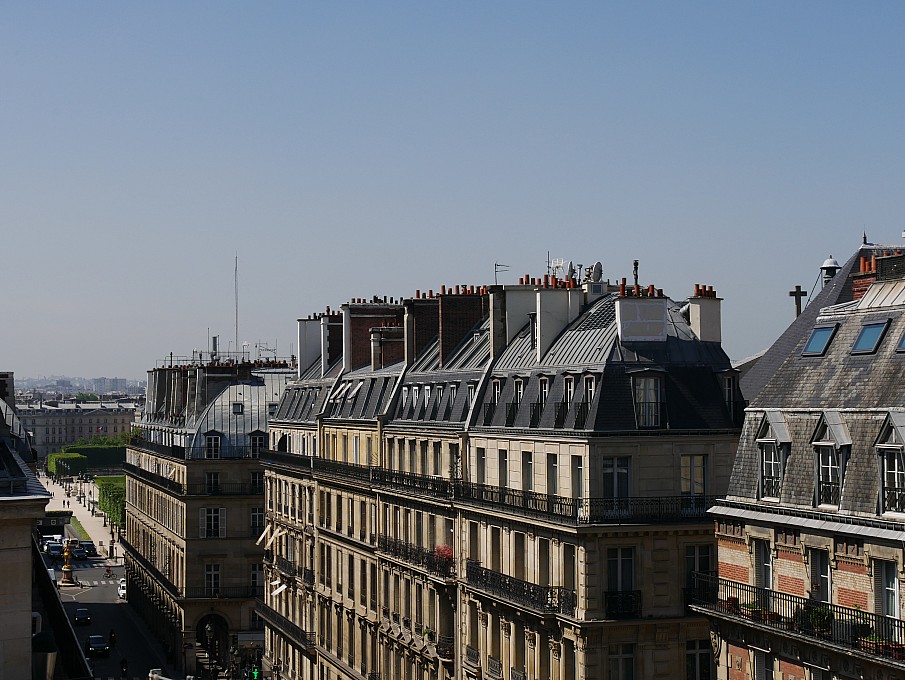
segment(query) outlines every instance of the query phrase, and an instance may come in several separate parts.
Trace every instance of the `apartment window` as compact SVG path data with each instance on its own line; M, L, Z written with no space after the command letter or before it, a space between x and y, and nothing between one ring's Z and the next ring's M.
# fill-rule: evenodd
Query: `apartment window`
M572 377L566 376L564 380L564 394L563 401L568 404L571 404L574 398L574 381Z
M875 614L895 618L899 617L899 587L897 575L897 566L895 562L883 560L874 560L874 582Z
M533 466L532 453L525 450L522 454L521 474L522 478L522 487L524 491L533 491Z
M264 526L264 518L265 516L263 507L253 507L250 511L250 526L254 529L262 529Z
M765 441L759 443L762 464L761 479L761 498L779 499L781 482L782 476L782 462L779 447L775 441Z
M207 494L215 494L219 493L219 472L205 472L205 486Z
M712 658L711 645L709 638L699 640L690 640L686 642L686 680L712 680L715 676Z
M200 538L221 538L225 536L225 524L226 508L201 508L200 513Z
M451 405L455 403L457 392L457 384L450 384L449 387L450 392L449 401Z
M883 447L880 454L882 459L883 469L883 485L882 496L884 512L892 512L901 513L905 512L905 454L901 447Z
M467 393L468 398L466 406L469 409L474 402L476 389L476 385L473 383L469 383L468 386L468 395Z
M634 394L636 414L636 423L639 428L661 427L661 378L657 376L640 376L634 378Z
M681 490L681 495L706 495L705 481L707 456L702 454L681 455L680 464Z
M700 545L687 545L685 549L685 559L686 587L690 588L693 587L693 574L697 572L706 574L713 571L714 567L713 554L713 547L707 543Z
M548 378L544 377L539 379L539 402L542 406L546 403L549 391L549 382Z
M264 575L263 564L258 562L259 563L252 563L250 573L250 584L252 588L259 588L264 586Z
M500 449L498 452L498 486L505 488L508 487L508 451L504 449Z
M608 680L635 680L635 644L617 644L608 646Z
M233 415L244 415L244 404L240 402L233 402L232 405L232 411Z
M220 564L207 564L205 567L205 587L208 594L217 594L220 590L220 579L221 571Z
M524 387L522 379L516 379L514 385L514 403L517 405L521 403L523 395L523 391Z
M212 459L219 459L221 451L221 436L217 434L208 434L205 439L205 458Z
M250 449L253 457L258 457L261 451L266 449L267 443L267 436L263 433L255 433L250 435Z
M478 447L476 451L477 484L486 484L486 454L484 448Z
M817 505L838 505L840 498L840 467L839 452L834 445L821 444L816 446L817 466L818 475L817 486Z
M773 656L763 651L755 650L754 655L754 680L772 680L774 677L773 673L774 665Z
M402 389L402 405L403 409L406 407L408 399L409 389L406 385Z
M254 493L263 493L264 489L264 471L254 471L250 473L250 482Z
M634 548L630 547L607 548L607 587L609 592L623 592L635 590L634 567Z
M608 457L603 459L603 496L606 498L622 498L630 496L630 457Z
M547 493L550 495L557 495L559 491L558 466L558 454L552 453L547 453L547 468L546 473Z
M724 400L730 413L734 415L738 391L738 375L734 374L728 374L723 376L722 380Z
M766 540L752 540L752 546L754 554L754 585L759 588L767 589L771 589L773 581L772 574L772 555L770 542Z
M500 402L501 388L501 382L498 380L492 380L492 402L496 404Z
M820 602L831 603L831 566L828 550L818 549L811 549L809 553L811 584L811 598Z

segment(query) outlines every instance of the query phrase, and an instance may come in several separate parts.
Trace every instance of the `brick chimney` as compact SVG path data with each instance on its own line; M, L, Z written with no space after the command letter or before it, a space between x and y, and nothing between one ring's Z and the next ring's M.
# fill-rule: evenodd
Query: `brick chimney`
M439 312L438 316L439 326L439 363L441 367L448 361L454 351L480 321L487 315L489 307L489 299L487 295L471 294L448 294L439 296Z
M402 361L404 357L404 328L399 326L376 327L371 329L371 368L375 371Z
M405 310L399 305L390 305L382 303L369 303L360 302L343 304L342 310L343 354L343 372L353 371L371 364L372 360L371 339L371 329L385 325L402 325Z
M437 338L440 324L439 313L440 299L436 298L409 299L404 302L404 327L405 331L404 356L406 364L409 365L421 356L427 346Z

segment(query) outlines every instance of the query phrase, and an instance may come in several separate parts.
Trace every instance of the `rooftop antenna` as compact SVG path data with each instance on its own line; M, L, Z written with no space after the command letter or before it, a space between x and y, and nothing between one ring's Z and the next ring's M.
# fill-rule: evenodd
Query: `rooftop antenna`
M509 265L504 264L495 262L494 265L494 284L496 285L498 284L497 277L498 272L505 272L509 271Z
M237 252L235 258L234 281L235 307L235 347L237 351L239 347L238 338L238 255Z
M637 288L639 284L639 260L635 259L633 262L633 270L634 286Z
M565 264L564 258L555 258L548 261L548 267L549 273L555 275L559 272L563 271Z

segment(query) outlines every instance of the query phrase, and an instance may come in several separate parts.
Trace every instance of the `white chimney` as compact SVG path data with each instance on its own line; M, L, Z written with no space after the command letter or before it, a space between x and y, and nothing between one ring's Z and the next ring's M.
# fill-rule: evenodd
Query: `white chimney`
M689 311L689 324L692 330L701 342L721 342L721 298L716 297L716 294L712 287L695 285L695 296L688 298Z
M298 344L299 352L297 373L299 377L316 359L321 352L321 339L320 320L315 318L309 318L307 319L298 319Z

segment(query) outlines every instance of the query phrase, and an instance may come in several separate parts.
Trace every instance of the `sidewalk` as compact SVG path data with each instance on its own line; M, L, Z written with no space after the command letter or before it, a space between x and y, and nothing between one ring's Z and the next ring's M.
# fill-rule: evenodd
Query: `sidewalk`
M93 517L87 506L79 503L74 492L67 499L65 488L44 475L38 479L53 496L47 506L47 510L70 510L80 523L97 547L99 556L106 558L102 561L97 561L97 566L124 566L124 558L118 542L114 543L114 558L109 560L108 551L110 545L111 527L109 523L104 527L104 516L100 513ZM170 665L165 663L166 655L163 645L155 638L147 633L147 625L142 623L146 640L153 647L153 654L162 662L156 666L162 668L164 676L173 678L180 677ZM127 607L130 617L137 623L142 620L131 607ZM77 537L74 529L68 524L66 530L67 536ZM83 482L86 493L89 487L93 489L95 499L98 493L91 483ZM64 501L68 501L70 505L64 508Z
M42 476L40 480L47 490L53 493L53 497L48 505L46 510L70 510L80 523L96 546L100 557L109 557L109 547L111 543L111 525L105 525L103 514L99 513L93 517L87 507L77 502L75 492L67 499L64 486L56 483L46 476ZM115 544L115 558L106 562L112 566L123 563L122 553L118 545ZM67 525L67 536L77 537L75 531L71 526ZM90 482L84 482L86 492L88 487L94 488ZM70 502L69 507L64 507L64 502ZM76 487L77 483L72 485Z

